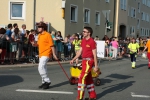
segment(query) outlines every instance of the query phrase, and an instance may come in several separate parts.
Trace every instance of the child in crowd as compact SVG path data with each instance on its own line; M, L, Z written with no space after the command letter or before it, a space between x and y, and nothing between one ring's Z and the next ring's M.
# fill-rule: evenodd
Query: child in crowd
M113 53L112 44L110 42L109 49L109 57L112 58Z

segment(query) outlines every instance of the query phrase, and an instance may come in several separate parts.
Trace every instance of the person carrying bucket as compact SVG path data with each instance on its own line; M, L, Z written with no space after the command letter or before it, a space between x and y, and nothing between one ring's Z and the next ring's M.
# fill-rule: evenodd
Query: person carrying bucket
M94 69L95 72L99 72L98 71L97 56L96 43L92 38L91 36L92 36L93 31L91 27L84 27L83 32L83 36L84 38L82 40L80 49L76 56L70 61L70 64L73 64L75 60L79 57L80 57L80 56L82 52L82 69L81 74L79 78L78 85L78 98L77 96L76 100L83 100L84 96L84 94L85 86L88 90L89 96L90 97L86 99L89 100L96 100L96 93L94 87L93 81L91 73L92 67L95 66Z

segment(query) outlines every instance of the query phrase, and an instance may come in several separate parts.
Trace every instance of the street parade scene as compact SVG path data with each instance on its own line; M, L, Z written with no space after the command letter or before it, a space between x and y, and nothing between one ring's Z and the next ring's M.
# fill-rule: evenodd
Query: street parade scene
M150 100L150 92L149 88L150 80L149 81L150 71L150 0L1 0L0 5L1 18L0 23L0 100Z

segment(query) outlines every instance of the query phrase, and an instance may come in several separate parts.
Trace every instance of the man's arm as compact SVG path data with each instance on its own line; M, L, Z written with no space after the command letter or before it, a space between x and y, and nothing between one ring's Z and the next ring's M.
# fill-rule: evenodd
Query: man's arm
M53 56L55 54L55 50L54 46L51 46Z
M76 56L71 60L74 61L78 58L79 58L82 52L82 47L80 47L80 49Z
M97 49L96 49L92 50L92 51L94 58L94 64L96 69L98 69L97 56Z
M53 56L55 60L59 60L58 59L55 53L55 49L54 46L51 46Z

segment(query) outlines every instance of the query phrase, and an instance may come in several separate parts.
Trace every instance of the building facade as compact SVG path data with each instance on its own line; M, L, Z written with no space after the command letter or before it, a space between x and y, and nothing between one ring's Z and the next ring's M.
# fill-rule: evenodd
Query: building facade
M64 0L16 0L0 0L0 11L3 15L2 17L1 15L0 25L3 26L8 24L9 23L18 23L18 24L20 28L22 24L26 24L28 30L36 28L35 25L38 22L43 21L47 23L48 27L48 31L61 31L63 36L67 35L68 34L78 33L82 32L83 27L86 26L90 26L93 28L94 32L93 36L98 36L101 38L106 34L111 37L113 33L113 29L110 31L106 33L105 31L106 13L107 11L107 20L113 22L114 18L114 5L114 0Z
M118 20L115 22L117 22L116 27L115 36L124 37L122 38L127 37L146 37L150 36L150 0L116 0L117 5L116 8L118 7L118 9L116 9L116 12L118 12Z
M82 32L83 27L85 26L89 26L93 28L94 32L93 37L98 35L100 39L102 39L104 35L120 37L124 38L128 36L133 37L145 37L150 36L150 0L0 0L0 10L1 14L0 27L7 26L7 24L12 23L18 23L20 29L22 24L26 24L28 30L37 28L35 26L37 22L43 21L47 24L49 33L51 31L61 31L63 36L63 37L69 34L78 33ZM107 31L106 26L106 19L107 21L112 23L112 26L111 31Z

